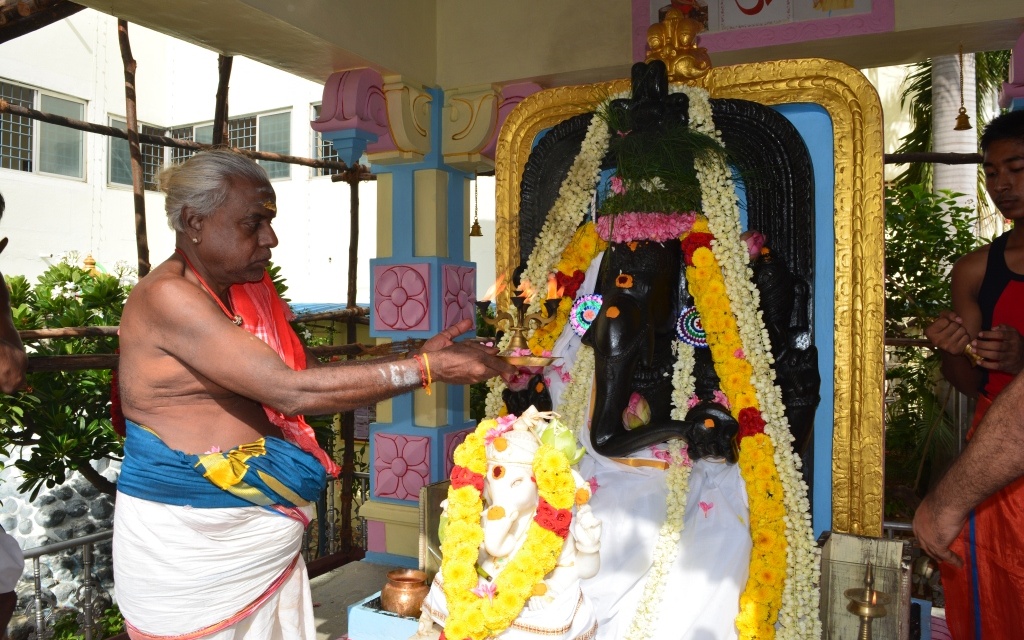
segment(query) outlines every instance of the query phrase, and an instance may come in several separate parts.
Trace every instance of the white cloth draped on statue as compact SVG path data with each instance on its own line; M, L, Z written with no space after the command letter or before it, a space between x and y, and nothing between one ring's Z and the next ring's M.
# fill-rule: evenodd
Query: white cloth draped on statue
M752 543L749 530L749 511L745 487L737 465L705 460L696 462L691 473L683 529L680 535L678 556L657 596L660 602L651 637L655 640L729 640L738 637L734 621L739 609L739 598L748 576ZM578 468L583 478L597 481L597 489L590 502L595 517L603 522L601 538L601 568L596 577L583 581L583 591L598 614L598 640L625 639L654 561L654 551L666 512L666 472L658 468L628 466L591 452L589 425L574 425L587 452ZM582 341L568 325L551 350L569 371ZM603 254L593 260L577 296L594 291ZM556 375L550 375L548 384L556 408L567 385ZM654 459L641 453L633 457Z
M113 552L117 602L126 620L147 636L182 636L230 619L257 600L279 580L279 586L247 616L225 628L200 636L206 640L307 640L317 636L305 564L299 554L305 524L261 507L197 508L166 505L119 493L116 500ZM313 506L303 507L308 518Z
M691 473L684 526L680 536L678 556L656 597L660 600L651 638L670 640L729 640L737 637L734 621L738 611L739 597L747 578L751 546L747 498L737 465L704 460L696 462ZM626 638L654 559L654 551L665 516L667 491L664 470L649 468L634 468L588 454L579 464L583 478L595 478L598 487L590 502L595 516L603 521L600 571L596 577L583 582L583 589L598 614L598 639L607 640Z

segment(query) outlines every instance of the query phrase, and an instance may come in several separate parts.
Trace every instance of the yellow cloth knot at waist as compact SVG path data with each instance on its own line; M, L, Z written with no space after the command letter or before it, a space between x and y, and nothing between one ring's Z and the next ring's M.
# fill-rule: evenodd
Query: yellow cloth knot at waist
M663 470L667 470L669 467L669 463L662 460L655 460L639 458L634 458L614 457L609 459L622 464L636 468L647 467Z
M205 469L204 477L220 488L226 490L242 482L245 475L249 469L247 462L252 456L262 456L266 454L265 439L261 438L253 442L242 444L225 453L207 453L199 456L199 462Z

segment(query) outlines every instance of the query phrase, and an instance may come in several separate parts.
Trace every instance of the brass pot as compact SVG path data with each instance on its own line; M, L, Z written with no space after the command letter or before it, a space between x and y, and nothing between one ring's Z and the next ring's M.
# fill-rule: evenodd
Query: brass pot
M410 569L396 569L387 573L388 582L383 586L381 594L381 605L384 610L403 616L416 618L420 616L421 605L430 588L426 583L426 574L422 571Z

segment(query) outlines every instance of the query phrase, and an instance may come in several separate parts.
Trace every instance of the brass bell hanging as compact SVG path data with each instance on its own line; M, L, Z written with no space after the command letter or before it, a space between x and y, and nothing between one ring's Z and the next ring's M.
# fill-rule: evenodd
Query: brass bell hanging
M477 174L474 179L474 220L471 226L471 229L469 233L469 237L482 237L483 235L478 219L478 203L479 177Z
M963 46L961 42L959 49L959 75L960 105L959 112L956 118L954 130L959 131L970 130L972 126L965 107L964 96L964 65Z
M973 129L965 107L961 106L955 122L954 130L959 131L968 130Z

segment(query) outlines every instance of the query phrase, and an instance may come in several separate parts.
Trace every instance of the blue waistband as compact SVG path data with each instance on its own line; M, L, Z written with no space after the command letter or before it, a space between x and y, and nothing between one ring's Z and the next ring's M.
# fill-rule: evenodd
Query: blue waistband
M117 485L119 491L131 496L165 504L203 508L282 505L289 507L303 506L315 500L324 486L326 478L324 467L311 455L283 439L267 437L224 453L195 455L169 448L153 431L128 420L124 448L125 457ZM222 486L213 483L216 477ZM231 476L225 483L224 476Z

